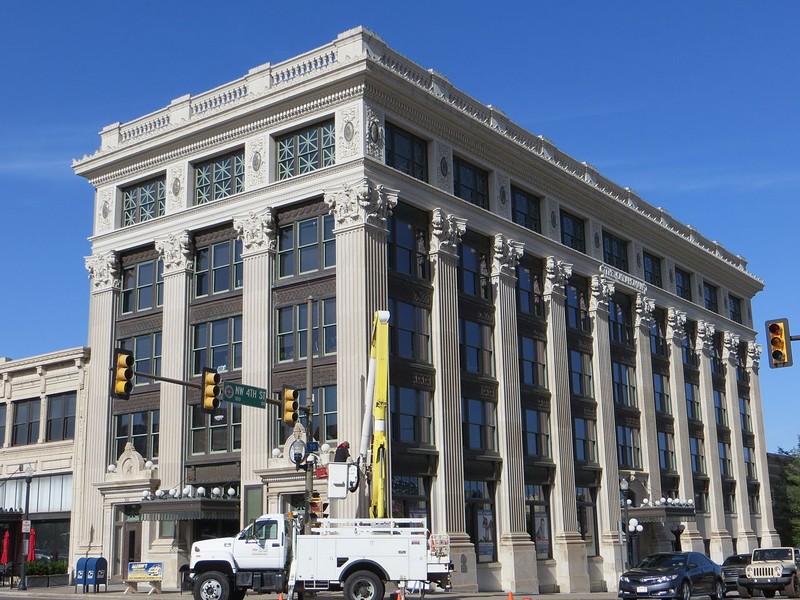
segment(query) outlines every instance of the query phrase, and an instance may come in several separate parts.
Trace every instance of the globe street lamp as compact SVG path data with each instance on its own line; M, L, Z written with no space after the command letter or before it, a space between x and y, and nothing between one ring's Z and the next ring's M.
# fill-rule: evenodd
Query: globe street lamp
M635 536L643 531L643 525L636 518L632 518L627 521L627 528L629 544L629 559L632 566L637 562L633 546Z
M23 525L23 549L20 572L20 579L17 590L26 591L27 589L25 570L30 538L30 517L29 513L30 487L34 470L29 464L25 469L26 494L25 499L25 521Z
M626 553L625 568L626 570L632 566L631 564L632 560L631 535L627 525L629 521L628 516L628 510L631 503L631 500L627 498L629 487L629 483L626 478L622 478L619 485L620 489L620 496L623 513L623 527L625 528L626 542Z

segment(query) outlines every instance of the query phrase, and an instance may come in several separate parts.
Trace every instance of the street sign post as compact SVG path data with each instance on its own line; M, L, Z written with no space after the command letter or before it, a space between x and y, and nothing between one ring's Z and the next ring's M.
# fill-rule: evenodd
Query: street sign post
M265 408L267 403L274 403L275 401L269 397L267 389L236 383L222 382L222 399L226 401L254 407Z

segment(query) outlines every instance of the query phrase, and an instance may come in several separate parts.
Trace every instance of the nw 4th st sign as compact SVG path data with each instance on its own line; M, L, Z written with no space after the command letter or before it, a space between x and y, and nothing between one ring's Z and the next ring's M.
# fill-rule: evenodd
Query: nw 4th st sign
M262 408L265 408L267 403L272 401L266 389L237 383L223 382L222 387L222 399L228 402Z

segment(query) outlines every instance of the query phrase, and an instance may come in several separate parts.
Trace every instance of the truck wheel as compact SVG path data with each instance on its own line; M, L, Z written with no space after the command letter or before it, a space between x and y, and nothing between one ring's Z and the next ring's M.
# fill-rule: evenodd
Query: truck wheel
M724 591L724 587L721 581L717 580L715 584L713 593L709 596L711 600L723 600L725 595Z
M738 586L738 593L741 599L742 598L747 599L751 598L752 594L750 590L742 586Z
M382 600L384 596L385 590L384 584L377 575L370 571L363 570L361 571L356 571L347 578L344 585L344 594L345 600Z
M194 600L230 600L231 596L231 590L230 581L227 575L217 571L208 571L201 574L196 577L193 591Z
M800 589L798 589L798 581L796 577L797 576L793 576L789 585L786 586L784 592L788 598L797 598L800 594Z

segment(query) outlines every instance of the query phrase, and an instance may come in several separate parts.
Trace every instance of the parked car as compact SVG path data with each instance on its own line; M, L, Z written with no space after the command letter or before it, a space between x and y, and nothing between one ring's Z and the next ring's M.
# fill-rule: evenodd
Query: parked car
M745 588L740 588L738 581L739 577L744 574L745 568L750 562L751 554L735 554L726 558L722 564L723 580L725 588L725 593L732 592L738 592L739 596L743 598L749 598L750 596Z
M667 552L649 555L634 567L623 573L620 578L618 598L648 598L653 597L689 600L692 596L707 595L714 600L721 600L724 596L724 587L721 567L699 552Z

